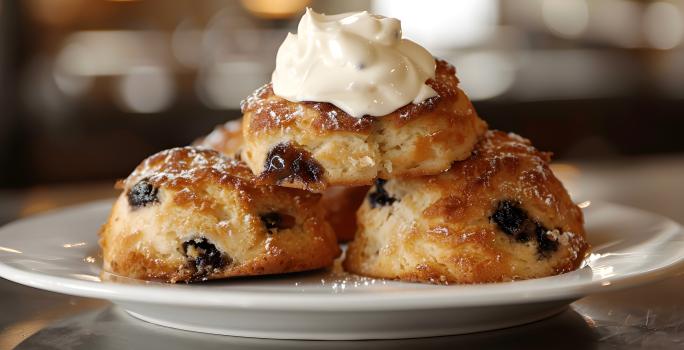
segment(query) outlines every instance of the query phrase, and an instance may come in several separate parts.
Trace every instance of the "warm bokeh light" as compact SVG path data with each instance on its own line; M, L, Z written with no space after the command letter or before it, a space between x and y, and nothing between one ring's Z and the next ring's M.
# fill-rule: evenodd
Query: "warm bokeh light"
M10 164L17 172L0 172L0 182L15 186L86 179L105 180L125 175L139 160L153 151L188 143L221 123L240 116L240 102L255 89L270 81L278 48L288 32L296 32L299 17L307 5L319 12L331 14L364 10L401 19L405 37L416 41L457 68L461 88L474 101L475 107L492 127L512 130L528 136L541 148L554 152L559 159L684 151L675 130L681 130L684 90L684 0L456 0L399 1L395 0L312 1L258 0L228 1L187 0L101 1L67 0L28 0L19 2L0 1L0 83L16 88L0 93L0 165ZM637 124L639 138L633 138ZM648 114L648 123L639 122Z
M241 0L241 2L246 9L255 15L265 18L274 19L279 19L288 18L302 11L310 2L310 0Z
M123 77L119 85L119 93L122 107L127 110L137 113L156 113L164 110L170 106L173 100L176 90L175 83L170 73L164 68L152 66L142 66L131 68Z
M462 86L472 100L482 100L496 97L507 91L513 85L515 78L515 67L512 58L500 53L492 52L478 52L459 55L454 58L454 64L457 69L457 73Z
M155 31L100 30L102 31L79 31L66 38L64 46L57 56L57 63L63 71L73 75L96 76L113 76L127 73L131 67L142 65L165 65L168 60L166 55L169 50L169 35Z
M641 45L642 35L641 29L639 25L634 25L640 23L643 6L638 2L627 0L599 0L591 2L591 11L592 15L589 19L588 30L588 35L593 35L600 40L605 40L611 44L625 48L636 48Z
M201 76L197 83L196 88L201 99L208 107L216 109L235 109L239 108L241 100L252 92L257 87L263 84L270 79L270 71L257 63L248 61L236 61L211 65Z
M421 0L419 7L415 2L390 0L374 0L372 4L372 12L387 16L401 19L404 36L419 43L429 49L437 49L470 46L487 39L492 33L498 19L499 9L498 1L492 0L461 0L455 1Z
M589 21L589 12L586 0L543 0L542 7L542 14L544 22L554 33L566 37L576 37L582 34L587 28Z
M649 45L658 49L665 50L673 48L680 44L684 35L684 15L680 9L670 2L658 1L648 5L644 17L644 35Z

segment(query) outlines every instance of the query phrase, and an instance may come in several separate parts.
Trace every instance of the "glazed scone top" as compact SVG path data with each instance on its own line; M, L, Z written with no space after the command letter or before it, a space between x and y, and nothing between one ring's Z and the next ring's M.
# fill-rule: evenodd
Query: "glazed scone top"
M365 134L369 134L376 118L368 116L355 118L333 104L325 102L312 102L294 103L274 94L272 83L267 83L241 102L242 114L250 113L252 116L249 133L268 132L274 130L284 128L294 123L296 118L304 113L307 108L315 111L317 116L310 126L321 134L337 131L344 131ZM392 120L398 127L428 112L435 110L439 105L452 103L459 96L458 81L455 69L452 65L442 60L437 60L435 79L428 79L426 83L438 94L419 103L408 103L381 118ZM453 113L463 113L464 111L453 110ZM475 113L473 109L465 112Z
M100 232L104 271L126 277L159 280L167 282L190 282L239 276L271 274L309 270L331 265L339 250L334 234L324 217L324 213L319 205L320 195L290 188L257 185L250 170L240 162L224 156L213 150L191 147L184 147L162 151L144 160L127 179L117 184L123 191L113 208L109 219Z
M202 206L202 200L205 187L208 182L235 187L242 189L244 196L250 196L252 191L271 192L275 190L274 186L264 186L258 185L254 176L249 168L242 162L225 156L218 152L213 150L195 147L180 147L159 152L151 156L144 161L123 181L116 184L118 188L129 190L142 183L147 184L153 188L166 188L178 191L174 200L177 204L187 202ZM302 201L317 201L321 195L295 189L278 187L277 190L283 192L290 192Z
M488 131L482 142L475 149L472 156L468 161L456 162L449 171L441 175L430 177L427 186L439 190L444 196L424 210L423 214L427 219L448 217L450 222L461 222L464 217L490 217L497 206L505 202L513 206L518 206L550 231L559 230L548 234L564 233L566 237L584 237L582 212L578 206L573 203L563 185L553 174L548 166L551 154L537 150L528 140L515 134L496 131ZM580 256L587 246L579 244L571 244L566 246L572 250L571 255ZM447 226L430 228L435 232L441 231L446 235L450 230ZM455 182L454 179L464 179Z
M437 94L425 81L435 76L435 60L427 50L410 40L402 39L400 20L371 14L366 11L327 16L308 9L299 24L297 34L289 34L279 49L276 60L276 68L272 75L273 89L277 95L294 102L312 101L333 103L353 117L358 118L365 116L383 116L409 103L418 103Z
M146 159L134 170L124 182L125 187L134 184L143 179L156 186L162 186L173 188L187 187L199 184L209 179L221 182L228 181L249 180L252 176L251 171L243 164L238 161L228 158L215 151L193 147L180 147L159 152Z
M415 178L399 178L378 181L357 213L358 227L355 238L346 252L345 269L365 276L437 283L485 283L542 277L572 271L580 266L589 247L586 240L581 209L574 204L562 184L554 175L548 165L550 154L536 150L528 140L511 133L488 131L467 160L454 162L449 170L440 174Z

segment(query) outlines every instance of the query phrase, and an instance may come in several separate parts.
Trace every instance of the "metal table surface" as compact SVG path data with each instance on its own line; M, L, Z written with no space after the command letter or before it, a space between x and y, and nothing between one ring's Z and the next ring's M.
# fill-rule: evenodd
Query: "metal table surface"
M574 303L564 312L548 319L519 327L467 335L420 339L340 342L266 340L201 334L170 329L146 323L132 318L106 301L67 296L30 288L0 279L0 350L16 348L21 349L228 349L308 348L325 349L373 348L378 349L417 348L454 348L458 347L534 349L538 348L609 349L684 349L684 270L679 275L660 282L632 289L589 296ZM684 155L656 158L640 158L577 164L556 164L555 169L576 199L599 199L630 205L665 215L684 223ZM55 188L38 188L25 191L0 193L0 223L56 207L113 196L115 192L105 183Z

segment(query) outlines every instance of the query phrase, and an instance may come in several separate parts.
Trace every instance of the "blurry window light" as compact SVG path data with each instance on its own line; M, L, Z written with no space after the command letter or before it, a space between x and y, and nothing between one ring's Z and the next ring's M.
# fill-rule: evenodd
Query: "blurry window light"
M589 28L593 36L606 41L613 45L625 48L635 48L641 46L642 34L640 26L634 24L640 22L643 10L642 4L631 0L593 0L591 10L592 15L590 19Z
M76 42L69 42L57 55L53 69L53 77L58 88L67 95L74 96L78 96L84 94L92 85L93 75L80 74L77 70L73 69L75 62L80 62L87 63L83 61L83 57L88 55L87 48Z
M516 80L510 90L510 95L514 98L528 101L603 98L628 94L637 85L635 76L623 73L637 69L638 65L632 60L622 55L598 50L575 50L536 50L520 52L515 62L520 63Z
M256 51L263 48L264 44L260 42L260 35L252 35L256 31L263 31L264 29L256 27L256 24L246 16L237 16L232 12L225 9L215 14L209 21L202 35L201 42L201 59L203 63L210 64L217 62L224 62L237 53ZM240 39L245 32L248 39ZM250 42L245 44L244 40L254 39Z
M53 68L53 76L56 85L60 91L66 95L74 97L82 96L92 87L94 79L92 76L80 75L75 75L62 71L57 64Z
M269 28L247 18L249 16L241 16L235 19L235 14L225 11L221 11L212 17L202 34L200 51L196 54L201 55L201 64L208 64L235 61L235 56L256 56L264 58L264 62L273 62L278 48L291 28Z
M680 9L670 2L658 1L648 5L644 14L643 22L645 38L648 44L654 48L664 50L671 49L680 44L682 40L684 29L684 17Z
M180 23L172 33L171 42L171 47L174 57L183 65L190 68L196 68L201 64L202 56L202 43L203 31L195 28L191 21L185 20Z
M270 73L262 62L242 60L236 60L236 61L213 64L205 68L200 74L196 83L196 91L201 101L208 107L214 109L238 109L242 100L257 88L270 80Z
M118 30L114 31L83 31L72 34L65 40L66 44L58 54L57 61L59 68L66 73L74 75L93 76L120 75L127 73L131 67L150 65L164 65L166 61L166 46L169 41L166 34L153 31L131 31Z
M399 18L402 22L402 28L404 36L431 50L446 48L473 46L489 38L493 33L498 22L499 4L498 0L458 0L454 1L432 0L423 0L419 2L404 0L373 0L371 4L372 12L385 16Z
M575 38L579 36L587 29L589 21L589 9L586 0L543 0L542 5L542 18L547 27L553 32L560 36L570 38Z
M175 83L171 74L164 68L153 66L141 66L132 68L120 79L118 88L120 105L126 110L137 113L154 113L162 111L169 107L173 101L176 91Z
M491 52L474 52L460 55L453 61L456 67L458 76L463 89L472 100L480 100L494 98L506 92L513 84L515 80L515 66L510 57L501 53Z

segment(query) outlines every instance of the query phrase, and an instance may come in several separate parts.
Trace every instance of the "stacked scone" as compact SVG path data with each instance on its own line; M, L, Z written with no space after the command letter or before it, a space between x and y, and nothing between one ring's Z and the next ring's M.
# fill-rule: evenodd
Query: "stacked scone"
M343 265L348 272L373 277L436 283L480 283L543 277L577 269L587 249L581 212L548 167L549 154L537 151L526 138L488 129L458 85L455 69L444 61L434 59L423 47L401 37L400 21L362 12L328 17L308 10L299 24L298 34L290 34L279 50L272 82L257 90L242 103L243 119L222 125L190 147L164 151L146 160L121 185L124 190L101 234L106 270L119 275L172 282L300 271L330 266L339 253L337 240L350 241Z
M103 250L104 269L114 274L141 279L156 279L170 282L203 280L239 276L301 271L329 266L340 253L333 231L324 218L324 212L319 205L320 195L300 190L256 184L254 176L244 164L207 149L185 147L163 151L148 158L124 181L119 184L123 192L115 204L107 224L102 228L100 244Z

